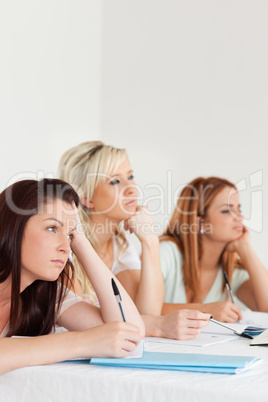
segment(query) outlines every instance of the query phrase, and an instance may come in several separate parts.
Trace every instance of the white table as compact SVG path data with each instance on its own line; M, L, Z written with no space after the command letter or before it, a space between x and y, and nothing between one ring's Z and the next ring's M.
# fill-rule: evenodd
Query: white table
M175 401L190 402L201 401L212 402L268 402L268 347L255 347L249 346L250 340L238 337L239 340L205 347L200 347L153 343L148 343L147 348L152 351L158 351L188 353L197 353L231 355L244 355L261 357L264 361L258 366L244 373L236 375L197 373L138 369L120 368L95 366L85 363L61 363L51 365L18 369L0 376L0 402L12 402L71 401L114 402L118 401L127 402L171 402Z

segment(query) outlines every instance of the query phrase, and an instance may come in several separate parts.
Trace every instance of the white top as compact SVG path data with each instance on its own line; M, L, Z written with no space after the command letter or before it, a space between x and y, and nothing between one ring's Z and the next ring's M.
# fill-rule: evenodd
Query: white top
M161 267L165 283L165 303L187 303L182 267L183 258L176 244L171 241L160 242L160 249ZM226 293L222 291L224 280L222 271L219 269L215 280L204 300L203 303L212 303L226 300ZM236 268L233 273L231 285L232 290L235 297L235 302L240 308L244 310L248 309L235 295L238 289L245 281L249 279L249 273L245 270Z
M118 244L115 237L113 237L113 242L114 260L113 265L111 270L114 275L116 275L126 270L140 270L141 268L141 261L135 248L131 241L130 240L128 235L127 237L128 245L126 249L118 256L119 250Z
M70 290L68 290L66 295L62 303L56 320L58 320L58 319L62 313L70 307L78 302L84 301L82 299L82 298L77 295ZM7 335L9 328L9 323L8 323L0 335L0 337L4 337ZM57 304L56 307L57 309Z
M124 249L119 255L119 248L115 236L113 238L113 247L114 259L111 271L115 276L121 272L128 270L141 270L141 261L135 248L130 240L128 235L127 238L128 244L126 249ZM84 300L99 307L100 305L96 295L93 300L89 295L84 293Z

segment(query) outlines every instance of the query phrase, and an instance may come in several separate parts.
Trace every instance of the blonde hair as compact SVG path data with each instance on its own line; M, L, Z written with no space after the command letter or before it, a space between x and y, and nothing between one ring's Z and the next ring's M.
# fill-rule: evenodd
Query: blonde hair
M199 230L183 230L183 228L197 228L199 225L198 220L206 217L207 211L215 197L226 187L230 187L236 189L235 185L227 180L216 177L209 177L207 178L199 177L184 187L177 202L177 204L167 228L161 238L162 241L169 240L175 242L183 256L183 276L186 289L191 290L195 299L200 301L199 294L200 294L199 283L199 271L198 264L202 256L202 235ZM222 267L226 272L231 282L235 263L240 267L236 254L224 251L220 258L220 263Z
M88 141L80 144L66 151L61 157L58 169L58 177L72 185L78 194L80 198L85 197L89 200L91 200L95 190L99 185L107 180L108 176L114 172L127 156L126 150L106 145L100 141ZM86 236L91 243L96 252L99 253L100 245L97 236L94 232L92 225L90 213L90 209L80 203L78 210L81 222ZM83 268L74 255L74 265L76 274L82 288L83 293L90 297L95 302L96 296L91 284ZM115 237L118 244L119 254L127 247L128 243L125 234L124 229L118 225L115 229Z

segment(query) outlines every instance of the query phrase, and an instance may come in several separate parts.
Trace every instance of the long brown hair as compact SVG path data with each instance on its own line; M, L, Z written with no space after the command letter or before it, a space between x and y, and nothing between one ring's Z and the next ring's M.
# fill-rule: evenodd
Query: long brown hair
M214 177L203 178L199 177L194 180L184 187L178 199L177 204L167 228L161 237L161 241L168 240L175 242L183 256L183 274L185 287L191 290L195 299L199 301L199 270L198 265L202 255L202 234L199 229L199 220L206 217L207 211L215 197L226 187L237 189L234 184L225 179ZM235 261L238 259L235 253L224 251L221 256L219 261L222 267L226 272L231 282Z
M25 180L15 183L4 190L0 195L0 284L9 278L11 281L11 301L10 316L8 336L15 335L33 336L46 334L52 331L55 324L57 312L55 306L59 307L65 295L70 278L70 273L73 269L72 264L68 261L58 280L49 282L40 280L35 281L22 292L20 294L21 274L21 250L23 234L27 223L30 218L38 213L41 207L49 201L56 199L61 199L69 204L75 203L78 207L79 200L78 196L72 187L68 184L60 180L54 179L44 179L40 181L32 180Z

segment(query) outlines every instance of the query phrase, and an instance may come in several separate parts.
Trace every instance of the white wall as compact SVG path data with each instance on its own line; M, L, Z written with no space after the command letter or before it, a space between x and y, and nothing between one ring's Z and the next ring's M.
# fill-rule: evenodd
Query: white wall
M173 210L175 190L198 175L220 175L238 183L245 178L248 189L241 193L243 208L249 226L253 229L252 238L259 255L268 267L267 245L268 231L268 164L267 160L268 52L267 44L268 34L268 2L264 0L102 0L12 0L0 2L0 130L1 136L0 159L0 191L15 177L55 174L60 155L71 146L86 140L101 138L107 143L128 148L138 181L161 229ZM250 178L255 186L250 189ZM263 195L263 208L260 199Z
M1 191L8 184L11 178L36 176L38 170L40 175L55 174L59 158L63 151L79 142L99 137L99 99L100 73L101 3L96 0L11 0L0 2L0 47L1 51L0 74L0 129L1 137L0 160L1 166L0 187Z
M259 255L268 267L267 245L268 231L268 160L267 156L268 132L267 110L268 102L268 27L267 23L268 2L256 0L203 0L179 1L161 0L144 1L105 0L103 8L102 68L101 119L101 137L105 142L128 148L138 181L142 186L146 199L155 196L159 199L148 203L153 211L159 211L161 194L158 184L165 190L160 212L155 218L162 230L166 218L170 216L174 206L173 199L176 189L199 175L217 175L248 187L241 193L243 209L249 229L253 229L252 238Z

